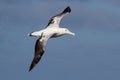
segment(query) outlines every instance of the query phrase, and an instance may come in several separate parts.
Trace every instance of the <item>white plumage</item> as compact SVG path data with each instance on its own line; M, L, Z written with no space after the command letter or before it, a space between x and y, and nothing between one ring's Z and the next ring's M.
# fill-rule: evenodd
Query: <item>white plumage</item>
M39 37L40 38L36 41L35 48L35 54L29 70L30 72L32 70L34 66L38 63L42 56L45 50L46 43L49 38L53 38L61 36L66 34L71 35L75 36L74 35L76 34L70 31L66 28L60 28L59 26L60 22L63 17L71 12L71 10L69 6L63 11L63 12L55 16L54 16L50 19L48 24L45 29L39 30L41 31L36 31L29 34L29 36Z

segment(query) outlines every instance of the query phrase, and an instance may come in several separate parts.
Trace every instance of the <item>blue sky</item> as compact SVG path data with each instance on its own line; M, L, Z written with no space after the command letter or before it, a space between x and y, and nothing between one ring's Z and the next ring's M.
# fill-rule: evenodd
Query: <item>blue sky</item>
M41 1L37 0L0 0L0 45L0 49L1 53L0 54L0 80L31 80L35 79L48 80L101 80L120 80L120 38L120 1L118 0L63 0L57 1L55 0L51 1L45 0ZM49 18L58 13L69 5L72 10L71 14L63 18L60 25L61 27L65 27L76 33L76 37L70 36L65 36L55 39L50 39L47 44L46 51L41 60L35 68L30 72L28 70L34 55L34 48L35 42L37 38L29 37L26 35L29 33L43 28L47 25Z

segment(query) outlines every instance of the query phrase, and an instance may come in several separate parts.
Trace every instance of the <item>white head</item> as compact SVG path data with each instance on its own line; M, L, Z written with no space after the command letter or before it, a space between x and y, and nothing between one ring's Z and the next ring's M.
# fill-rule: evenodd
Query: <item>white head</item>
M65 34L66 34L70 35L75 36L75 33L74 33L70 31L66 28L62 28L62 32Z

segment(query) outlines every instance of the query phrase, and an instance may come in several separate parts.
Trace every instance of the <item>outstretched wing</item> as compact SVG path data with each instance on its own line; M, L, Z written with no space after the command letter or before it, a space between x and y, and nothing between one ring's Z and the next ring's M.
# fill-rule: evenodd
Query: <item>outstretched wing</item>
M31 71L40 60L45 50L46 40L47 42L47 40L40 38L36 41L35 48L35 54L32 62L30 66L29 71Z
M65 9L64 10L62 13L58 14L55 16L54 16L50 19L48 24L47 27L52 27L49 25L53 24L58 25L58 28L60 23L60 22L63 17L71 12L71 10L69 6Z

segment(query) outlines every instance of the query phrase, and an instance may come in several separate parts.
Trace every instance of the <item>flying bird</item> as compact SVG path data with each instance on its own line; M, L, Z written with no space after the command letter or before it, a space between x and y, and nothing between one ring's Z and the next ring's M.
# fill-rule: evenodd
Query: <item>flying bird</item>
M38 37L38 38L35 45L35 52L33 60L30 66L29 71L31 71L40 60L42 56L45 51L45 49L46 43L49 38L54 38L64 35L68 34L69 35L73 35L74 37L75 33L72 32L66 28L60 28L59 24L60 24L61 19L66 15L70 13L71 11L70 7L68 5L68 7L64 9L64 11L60 13L55 16L54 16L49 20L48 25L44 28L46 29L44 29L30 33L29 35L28 33L29 36Z

